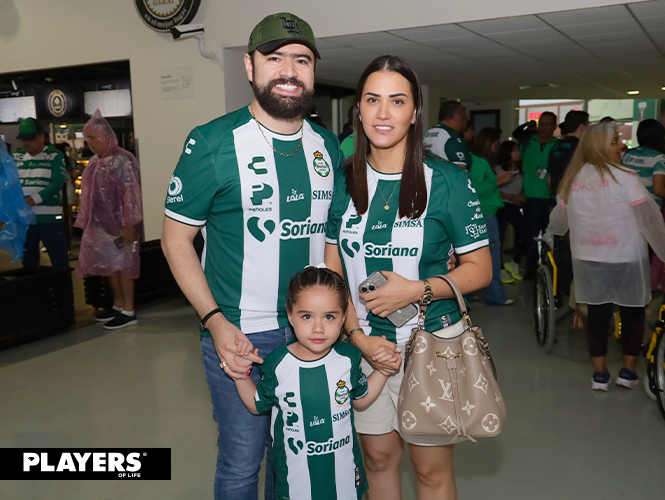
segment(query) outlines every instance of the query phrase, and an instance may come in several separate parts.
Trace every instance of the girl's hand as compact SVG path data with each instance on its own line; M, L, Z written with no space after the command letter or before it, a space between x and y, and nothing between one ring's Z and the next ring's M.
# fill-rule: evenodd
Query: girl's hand
M235 339L236 347L236 351L237 355L241 357L245 357L249 355L252 351L253 347L252 343L248 339Z
M365 305L374 315L384 318L389 314L404 307L410 303L417 302L421 298L424 293L425 288L422 281L412 281L407 279L396 273L389 271L380 271L388 281L385 285L374 291L366 294L360 294L359 298L365 301Z

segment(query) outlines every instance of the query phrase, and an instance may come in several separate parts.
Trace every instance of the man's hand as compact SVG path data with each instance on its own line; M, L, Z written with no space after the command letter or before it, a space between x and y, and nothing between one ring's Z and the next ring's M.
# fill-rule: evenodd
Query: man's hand
M25 197L25 202L29 205L27 206L33 207L35 206L35 202L33 198L31 197Z
M135 229L132 225L128 227L123 227L120 237L122 238L125 247L130 247L136 240L136 234Z
M396 273L388 271L380 271L388 281L385 285L374 291L366 294L360 294L359 298L365 301L367 307L374 314L380 317L384 318L393 312L404 307L410 303L418 301L422 296L425 290L423 282L409 280Z
M223 369L233 380L244 379L247 377L246 373L250 370L253 362L259 363L263 363L263 359L259 357L248 338L234 325L218 314L210 318L206 324L208 328L217 352L221 360L225 361L228 365ZM242 353L248 352L247 356L239 356L238 349L240 344L242 347Z

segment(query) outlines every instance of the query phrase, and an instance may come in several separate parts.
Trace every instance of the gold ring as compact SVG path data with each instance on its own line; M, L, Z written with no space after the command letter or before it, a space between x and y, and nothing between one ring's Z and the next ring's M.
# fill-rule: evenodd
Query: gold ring
M223 371L228 365L228 363L224 360L222 360L220 364L220 365Z

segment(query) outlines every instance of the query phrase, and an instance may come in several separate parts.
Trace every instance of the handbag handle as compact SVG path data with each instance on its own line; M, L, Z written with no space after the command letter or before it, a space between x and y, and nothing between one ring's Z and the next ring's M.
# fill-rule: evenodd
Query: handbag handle
M468 315L467 310L466 304L465 304L463 296L459 288L455 282L449 277L445 275L439 275L435 277L442 279L449 285L453 292L459 309L463 317Z

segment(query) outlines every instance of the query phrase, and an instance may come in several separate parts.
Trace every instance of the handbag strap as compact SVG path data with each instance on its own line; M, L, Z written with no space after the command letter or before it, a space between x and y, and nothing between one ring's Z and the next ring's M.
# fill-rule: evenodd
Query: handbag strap
M438 275L434 277L444 280L450 287L453 293L459 309L461 313L462 319L467 327L471 328L471 322L463 296L457 284L449 277L445 275ZM424 323L427 306L420 305L420 314L418 320L418 324L421 329L424 329Z

